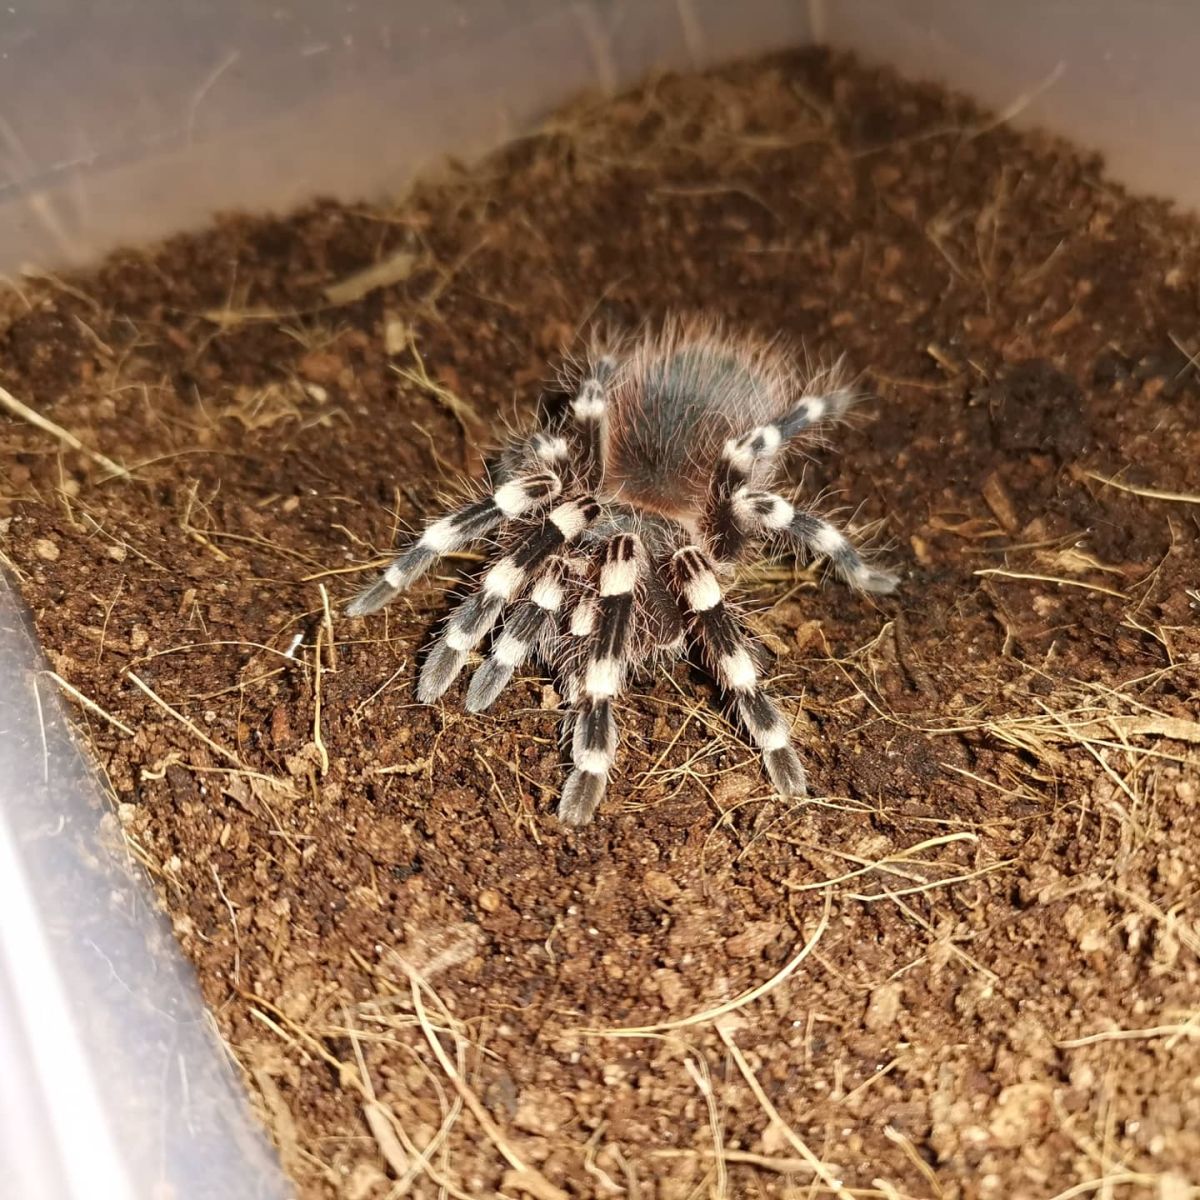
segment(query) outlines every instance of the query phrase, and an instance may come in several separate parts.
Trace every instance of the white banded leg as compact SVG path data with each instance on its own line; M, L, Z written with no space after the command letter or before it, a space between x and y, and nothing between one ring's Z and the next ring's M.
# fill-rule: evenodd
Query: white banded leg
M507 619L487 658L474 673L467 692L466 709L472 712L481 712L489 707L508 683L517 668L521 666L553 627L563 602L562 563L552 563L533 584L528 598L522 601Z
M593 632L598 618L599 610L596 598L589 596L584 596L577 600L571 609L566 622L566 631L568 638L562 661L555 665L561 676L560 685L567 704L573 707L577 704L581 693L582 675L579 664L586 653L586 640Z
M644 600L650 636L655 649L672 652L682 650L685 638L685 627L683 615L671 590L667 587L657 562L650 562L644 575Z
M705 516L705 527L710 536L714 553L722 562L737 559L744 545L746 532L739 526L732 511L735 492L762 477L762 469L769 466L792 437L821 422L842 415L853 401L853 394L846 388L832 387L827 392L803 395L790 410L774 422L753 428L726 441L713 473Z
M582 382L570 405L570 412L579 442L579 472L585 487L595 490L601 486L603 474L604 443L606 432L609 405L604 384L594 373Z
M559 434L547 431L538 431L531 436L527 445L527 453L541 466L556 473L561 473L569 462L570 450L567 439Z
M558 496L563 488L559 477L554 471L539 471L518 476L496 488L490 495L466 505L427 526L416 542L391 562L379 579L358 594L346 607L347 615L353 617L369 614L383 607L430 569L439 558L470 544L504 521L533 512Z
M776 705L762 689L747 635L726 605L711 559L699 546L689 546L677 551L672 560L673 578L682 606L691 616L692 633L704 659L723 691L733 699L743 725L763 755L766 769L776 790L784 795L806 795L805 771L790 741L788 725Z
M890 572L868 565L845 535L829 522L807 511L799 510L783 497L769 492L757 492L742 488L732 497L732 511L739 526L748 533L761 533L781 536L808 555L827 557L835 571L853 589L880 594L891 593L898 584L898 577Z
M530 578L537 573L546 561L579 536L597 516L600 506L590 497L562 502L552 509L541 524L522 537L510 552L496 562L484 575L479 590L463 601L451 615L444 631L433 647L422 668L418 682L417 696L422 703L433 703L444 693L459 673L469 654L491 629L504 607L518 599Z
M606 789L607 777L617 751L617 730L612 707L622 689L628 658L635 592L643 567L643 554L638 537L625 533L613 536L607 544L599 575L598 596L587 611L588 631L577 636L587 637L586 656L581 663L573 690L576 711L572 739L573 768L565 784L558 810L558 818L567 826L582 827L592 820Z

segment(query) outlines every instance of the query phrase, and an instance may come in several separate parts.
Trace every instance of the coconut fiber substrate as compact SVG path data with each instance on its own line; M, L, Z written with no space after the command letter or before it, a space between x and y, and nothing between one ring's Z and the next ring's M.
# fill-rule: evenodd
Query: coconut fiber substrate
M1200 552L1200 224L1110 181L1099 160L1048 136L1018 131L962 98L823 51L655 81L620 98L579 102L485 161L425 178L391 208L319 203L286 218L237 216L73 275L21 279L3 293L0 380L12 396L79 440L85 452L7 410L0 414L0 551L57 675L93 706L68 695L129 849L145 868L298 1193L309 1200L496 1195L686 1200L713 1197L1152 1198L1200 1195ZM572 833L552 815L565 773L553 682L527 667L487 715L465 714L460 686L434 707L415 702L421 649L481 560L462 553L380 615L350 621L343 605L535 409L578 334L597 324L628 328L691 312L846 363L865 395L855 419L794 463L793 490L839 515L903 581L893 596L863 596L793 559L746 571L737 587L814 785L809 800L779 799L705 674L687 659L635 682L619 705L622 747L598 820Z

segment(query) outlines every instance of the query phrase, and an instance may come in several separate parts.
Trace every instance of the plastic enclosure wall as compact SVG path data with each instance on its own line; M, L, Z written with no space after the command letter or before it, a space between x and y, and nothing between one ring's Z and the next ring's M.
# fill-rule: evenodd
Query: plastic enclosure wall
M1139 188L1200 203L1200 161L1194 153L1200 98L1193 71L1200 10L1184 0L758 0L278 0L270 5L214 0L44 0L0 11L0 273L88 261L115 245L157 238L228 208L283 210L319 194L359 200L383 195L444 152L471 155L518 133L578 89L620 87L655 67L686 67L817 39L852 47L910 73L959 85L1018 121L1042 123L1107 153L1113 172ZM192 977L125 850L109 800L70 740L55 683L47 679L16 599L0 578L0 1191L29 1200L248 1197L272 1200L289 1194L213 1034Z

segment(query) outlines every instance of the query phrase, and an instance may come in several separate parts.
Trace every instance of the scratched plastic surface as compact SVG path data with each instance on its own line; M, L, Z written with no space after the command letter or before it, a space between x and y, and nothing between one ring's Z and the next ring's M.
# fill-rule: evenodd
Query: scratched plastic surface
M1200 123L1200 87L1193 69L1200 13L1192 0L1010 0L674 0L278 0L273 4L223 0L22 0L0 7L0 271L84 261L117 244L144 241L203 221L213 210L235 208L283 210L318 193L360 200L385 193L446 150L464 154L494 146L581 87L618 87L656 66L685 67L816 39L853 47L910 73L958 85L1017 121L1043 123L1107 154L1114 173L1140 188L1200 204L1200 158L1194 152L1194 131Z
M55 683L37 668L36 649L11 591L0 585L0 955L0 1195L22 1200L244 1197L271 1200L289 1195L264 1139L253 1125L192 980L121 841L116 818L69 733Z
M1108 153L1114 172L1137 187L1200 203L1200 159L1193 152L1200 100L1193 63L1200 13L1190 0L1012 0L653 0L170 0L19 0L0 7L0 275L91 260L116 245L158 238L232 208L281 211L321 193L351 200L384 196L443 153L470 154L497 145L582 88L616 88L657 67L685 68L818 39L849 46L910 73L963 87L1013 120L1042 123ZM121 844L108 800L71 739L55 686L46 676L16 599L0 577L0 1181L0 1194L29 1200L263 1198L290 1194L211 1029L191 974Z

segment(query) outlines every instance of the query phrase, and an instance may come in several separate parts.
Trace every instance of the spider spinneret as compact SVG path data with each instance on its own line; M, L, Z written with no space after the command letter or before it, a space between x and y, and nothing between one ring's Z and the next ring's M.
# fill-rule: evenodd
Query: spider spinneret
M505 450L492 492L437 520L345 609L350 617L373 613L413 584L444 555L488 537L495 552L476 589L451 613L421 668L417 691L420 701L433 704L447 691L476 647L503 621L467 690L466 707L475 713L487 709L526 660L536 657L555 673L567 702L572 765L558 809L559 820L575 828L590 823L603 797L619 743L613 708L633 667L678 656L693 644L760 751L773 786L783 795L805 795L807 776L790 739L789 724L762 685L751 636L727 602L722 581L766 544L826 559L845 583L858 590L884 594L896 588L897 576L870 565L834 524L771 490L788 448L799 435L842 416L855 399L836 367L802 377L776 347L695 321L668 323L663 329L593 350L568 382L570 399L563 411Z

